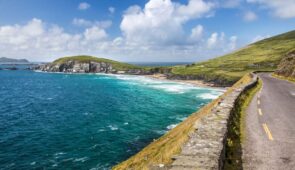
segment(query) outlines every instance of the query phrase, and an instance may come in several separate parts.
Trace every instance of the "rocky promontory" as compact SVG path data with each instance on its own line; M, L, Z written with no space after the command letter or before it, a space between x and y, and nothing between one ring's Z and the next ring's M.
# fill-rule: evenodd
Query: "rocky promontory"
M152 69L144 67L141 67L125 63L123 63L107 59L102 58L98 58L90 56L74 56L72 57L67 57L61 58L56 60L51 63L40 65L34 68L35 70L39 70L47 72L55 72L76 73L103 73L124 74L131 74L140 75L153 74L153 73Z
M107 59L103 58L99 58L91 56L74 56L70 57L66 57L60 58L50 63L44 64L39 65L33 68L34 70L38 70L46 72L53 72L76 73L106 73L117 74L140 75L148 75L161 74L165 79L176 80L197 80L202 81L206 84L210 84L210 86L222 86L222 87L230 85L235 82L230 82L226 81L221 77L216 78L214 79L209 77L205 75L190 75L184 74L182 75L173 73L173 68L176 68L177 66L150 67L144 66L138 66L130 64Z

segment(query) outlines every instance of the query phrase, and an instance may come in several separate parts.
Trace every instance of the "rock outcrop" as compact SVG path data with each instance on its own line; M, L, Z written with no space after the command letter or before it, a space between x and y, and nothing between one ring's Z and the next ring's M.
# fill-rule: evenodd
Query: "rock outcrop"
M91 72L96 73L100 72L107 73L114 71L111 64L102 62L91 62L93 61L87 62L80 62L71 60L64 63L59 64L53 63L41 65L40 65L34 68L37 70L39 70L49 72L59 72L78 73L89 73Z
M295 78L295 50L293 50L293 51L285 55L282 59L279 65L278 66L277 70L275 72L276 74L281 76Z
M132 74L137 75L146 74L150 74L154 73L150 70L138 69L130 69L120 70L115 68L112 63L104 62L94 62L96 61L83 62L72 60L70 60L63 63L52 63L41 65L38 66L33 69L38 70L39 70L47 72L55 72L76 73L104 73L125 74Z

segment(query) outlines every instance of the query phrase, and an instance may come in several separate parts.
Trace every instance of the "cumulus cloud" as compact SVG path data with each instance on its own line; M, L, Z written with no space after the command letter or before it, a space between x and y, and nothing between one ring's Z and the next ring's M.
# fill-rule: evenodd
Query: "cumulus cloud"
M26 58L37 61L51 61L61 56L70 55L87 54L119 60L140 61L188 61L186 60L194 61L216 56L237 48L237 36L232 36L228 37L223 33L215 32L211 33L204 29L203 25L197 24L187 33L184 28L187 23L193 20L197 21L199 18L211 16L216 6L215 1L195 0L190 0L185 4L169 0L149 0L142 9L140 6L131 6L123 13L122 20L120 24L121 34L114 38L108 35L107 30L111 25L111 21L103 21L89 20L82 18L74 18L72 24L79 27L84 30L77 33L69 33L59 26L46 23L39 19L33 19L22 25L8 25L0 26L0 49L3 56L19 58Z
M3 56L14 57L18 58L21 57L27 57L30 59L42 61L47 60L58 57L58 55L75 54L86 52L94 51L100 48L105 43L108 36L105 30L98 26L93 26L89 28L85 29L84 33L75 34L71 34L66 32L60 27L56 25L45 24L42 20L35 18L23 25L6 25L0 27L0 48Z
M218 33L214 32L216 33L212 33L210 37L208 38L207 42L208 48L212 48L212 47L216 46L218 39Z
M294 18L295 16L295 1L293 0L247 0L247 2L252 3L256 3L261 5L266 8L270 9L275 16L282 18Z
M190 41L194 42L198 41L202 38L203 32L204 29L202 25L198 25L191 30Z
M85 2L81 2L78 6L78 9L81 10L86 10L91 7L91 5Z
M247 21L251 22L252 21L256 20L258 18L256 14L252 11L248 11L246 12L245 12L244 16L244 20Z
M123 17L120 27L124 35L129 43L146 44L144 45L157 44L174 44L181 43L178 41L182 40L184 35L183 26L187 21L198 18L203 17L210 12L214 5L209 2L205 2L202 0L189 0L188 4L181 4L174 2L170 0L150 0L142 10L140 6L132 6L127 9Z
M207 47L208 49L217 51L222 52L226 52L234 50L237 48L237 43L238 37L236 36L232 36L228 38L223 32L219 33L215 32L211 34L211 35L207 40Z
M104 29L101 28L97 26L92 26L94 27L88 28L86 29L84 33L85 39L88 40L99 40L107 38L107 34Z

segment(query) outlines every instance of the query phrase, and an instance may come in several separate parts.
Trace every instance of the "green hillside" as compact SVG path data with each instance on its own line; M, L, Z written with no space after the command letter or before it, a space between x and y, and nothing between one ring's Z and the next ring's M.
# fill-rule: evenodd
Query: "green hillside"
M172 72L174 77L183 77L188 76L196 78L214 82L219 81L220 84L225 84L231 85L239 79L246 73L253 71L260 70L275 70L280 61L285 54L289 52L293 49L295 49L295 31L291 31L286 33L269 38L263 40L249 45L246 47L229 54L216 58L207 61L184 66L176 66L172 68Z
M60 58L52 62L52 64L61 64L65 63L69 61L77 61L82 63L93 62L103 62L112 64L113 68L120 70L138 69L142 69L143 67L133 65L116 61L108 59L102 58L92 57L94 56L78 55L80 56L76 56L66 57Z

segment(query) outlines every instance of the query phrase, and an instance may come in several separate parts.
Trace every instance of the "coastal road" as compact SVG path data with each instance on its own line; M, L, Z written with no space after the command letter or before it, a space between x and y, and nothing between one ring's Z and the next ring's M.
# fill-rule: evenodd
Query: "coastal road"
M295 170L295 84L287 81L274 78L268 73L257 74L263 82L262 89L255 95L247 109L246 124L246 134L245 132L246 140L242 143L243 161L243 168L247 170L251 169L256 170Z

